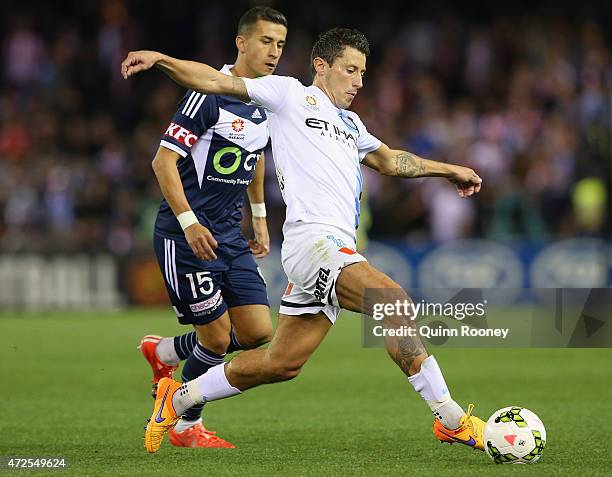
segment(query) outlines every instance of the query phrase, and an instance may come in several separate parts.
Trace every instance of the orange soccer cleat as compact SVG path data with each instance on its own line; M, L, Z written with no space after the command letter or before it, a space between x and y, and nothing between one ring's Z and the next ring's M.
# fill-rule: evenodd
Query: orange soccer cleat
M171 444L177 447L202 448L235 448L235 446L229 442L215 435L215 433L206 429L201 423L199 423L182 432L178 432L173 428L169 433L169 440Z
M139 347L144 357L149 363L153 372L153 377L152 381L154 384L158 383L160 379L165 377L172 378L174 371L179 367L177 366L167 365L158 358L156 352L156 348L162 337L155 335L146 335L141 340Z
M172 399L176 391L181 387L182 384L169 378L162 378L157 385L154 408L151 416L145 429L144 443L146 450L150 453L155 453L160 447L165 433L171 430L180 418L176 413L172 403Z
M435 437L439 440L450 444L459 443L469 446L475 449L484 450L484 439L483 435L485 422L479 418L471 414L475 405L470 404L466 414L462 417L459 428L452 430L448 429L442 425L438 419L434 420L433 430Z

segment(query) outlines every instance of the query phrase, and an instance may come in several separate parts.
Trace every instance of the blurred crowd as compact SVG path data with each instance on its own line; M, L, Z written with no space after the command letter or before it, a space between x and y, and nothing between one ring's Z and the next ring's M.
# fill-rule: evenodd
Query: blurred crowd
M363 88L353 105L371 132L393 148L405 149L428 158L463 164L475 168L485 182L481 194L473 199L459 199L452 186L442 179L399 180L364 171L364 226L371 238L438 242L468 237L537 241L573 236L607 236L610 232L612 33L587 8L574 15L540 12L453 11L445 7L435 14L392 3L353 12L338 5L312 1L305 5L267 1L287 15L290 25L287 46L277 72L310 81L309 52L317 33L333 26L354 26L369 36L372 51ZM217 67L235 60L234 36L238 17L252 4L234 1L231 8L211 2L149 2L112 0L93 2L37 2L5 8L0 24L1 68L0 91L0 250L109 251L118 255L150 249L152 226L161 196L150 163L183 91L156 71L125 81L119 75L119 63L129 49L157 49L182 58L199 59ZM284 208L269 160L266 189L271 237L280 239Z

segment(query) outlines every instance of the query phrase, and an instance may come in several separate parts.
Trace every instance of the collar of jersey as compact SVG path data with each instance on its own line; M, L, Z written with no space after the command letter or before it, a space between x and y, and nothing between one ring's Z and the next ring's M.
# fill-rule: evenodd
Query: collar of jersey
M228 65L229 64L225 64L219 71L222 73L223 73L230 76L232 75L231 70L234 66L234 64Z
M315 88L321 93L320 96L323 96L327 102L338 114L342 120L346 125L350 127L350 125L346 122L344 118L349 117L348 112L348 110L343 109L339 108L332 103L330 98L319 87L313 84L314 85L310 85ZM351 129L355 129L352 126Z
M310 86L314 88L321 94L319 96L323 98L333 109L342 114L346 114L346 110L341 109L334 105L330 98L328 97L326 93L317 86L313 84Z

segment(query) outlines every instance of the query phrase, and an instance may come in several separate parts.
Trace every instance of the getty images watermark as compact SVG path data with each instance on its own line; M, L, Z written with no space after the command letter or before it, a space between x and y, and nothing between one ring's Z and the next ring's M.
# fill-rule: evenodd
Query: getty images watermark
M421 301L416 303L408 299L398 300L391 303L373 303L372 310L372 319L382 322L386 317L404 317L412 322L418 318L423 319L430 317L436 317L449 318L461 321L467 318L481 318L486 316L486 299L481 302L471 303L440 303ZM483 328L463 325L453 329L434 321L434 325L426 324L416 327L410 324L395 326L387 326L383 324L373 325L372 334L377 337L392 336L421 336L426 338L439 337L483 337L490 336L506 338L511 328Z
M529 347L578 347L589 348L612 347L612 288L573 289L469 289L367 289L363 297L362 335L364 347L384 347L386 338L419 336L425 345L456 347L522 348Z

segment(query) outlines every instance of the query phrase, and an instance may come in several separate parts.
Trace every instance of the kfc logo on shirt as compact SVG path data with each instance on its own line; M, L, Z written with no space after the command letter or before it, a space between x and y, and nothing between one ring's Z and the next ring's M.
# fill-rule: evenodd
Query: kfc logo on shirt
M171 122L164 134L175 139L187 147L191 148L198 138L195 134L188 130L178 124L172 123Z

